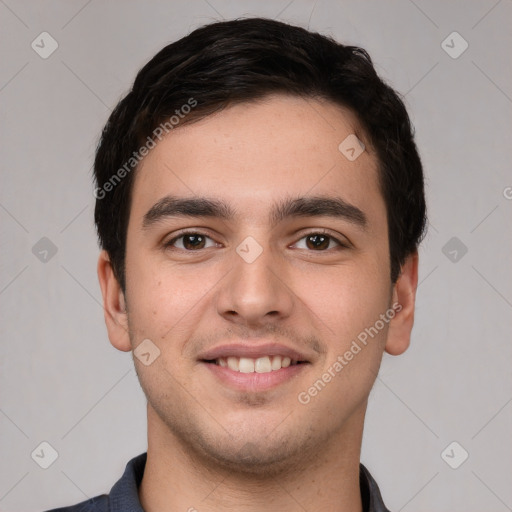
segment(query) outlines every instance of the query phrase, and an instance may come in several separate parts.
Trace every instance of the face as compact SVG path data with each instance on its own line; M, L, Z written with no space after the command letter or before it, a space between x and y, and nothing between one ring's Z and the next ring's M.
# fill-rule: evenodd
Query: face
M283 467L336 444L362 427L367 398L376 376L384 349L402 312L390 310L398 295L391 282L386 207L378 185L377 162L369 147L352 162L337 148L352 133L364 140L353 114L331 103L277 95L260 101L233 106L213 116L174 130L146 155L135 177L126 246L126 296L103 278L104 298L119 293L126 302L126 314L119 308L117 325L126 320L128 334L108 321L111 342L122 350L133 350L144 340L150 340L151 353L157 347L160 355L148 366L134 356L137 373L147 398L152 426L168 433L169 438L208 460L245 471Z

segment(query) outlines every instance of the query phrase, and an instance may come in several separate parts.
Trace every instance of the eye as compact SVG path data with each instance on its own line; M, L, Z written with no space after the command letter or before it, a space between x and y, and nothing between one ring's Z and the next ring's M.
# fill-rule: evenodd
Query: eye
M171 248L191 252L197 251L211 247L215 247L219 245L212 238L201 232L183 232L164 244L166 248ZM334 236L324 232L312 232L302 237L293 247L295 248L311 250L318 252L324 252L335 247L342 248L348 248L348 244L342 242ZM303 243L302 247L297 244ZM210 243L208 246L208 240Z
M198 232L186 232L174 238L165 244L166 247L171 247L187 251L192 251L213 247L217 245L211 238L202 233ZM214 243L208 246L207 247L206 243L207 239Z
M342 248L348 248L347 244L341 242L336 238L326 233L320 232L314 232L308 234L300 239L294 246L301 249L309 249L313 250L317 252L323 252L329 249L333 248L332 243L336 246ZM297 247L301 240L305 240L304 247Z

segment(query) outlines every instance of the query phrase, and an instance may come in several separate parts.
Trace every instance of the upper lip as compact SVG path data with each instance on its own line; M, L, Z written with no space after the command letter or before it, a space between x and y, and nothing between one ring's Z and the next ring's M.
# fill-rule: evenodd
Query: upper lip
M254 343L225 344L215 347L204 352L199 355L199 359L209 361L221 358L226 358L230 356L251 358L255 359L266 356L279 355L287 357L294 361L309 362L308 357L302 353L294 349L281 344L273 343L268 343L256 345Z

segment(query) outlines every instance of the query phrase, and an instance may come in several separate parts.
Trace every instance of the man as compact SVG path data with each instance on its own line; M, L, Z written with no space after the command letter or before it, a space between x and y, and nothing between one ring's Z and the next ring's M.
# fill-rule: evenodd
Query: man
M110 342L121 351L133 351L135 368L148 402L148 452L133 459L110 493L59 511L307 511L371 512L386 510L377 484L359 460L367 401L385 351L396 356L408 348L413 321L418 269L417 250L426 222L422 168L405 108L395 92L378 77L366 52L311 32L271 20L253 18L211 24L164 48L140 71L129 94L118 104L104 128L95 161L96 223L102 248L98 269Z

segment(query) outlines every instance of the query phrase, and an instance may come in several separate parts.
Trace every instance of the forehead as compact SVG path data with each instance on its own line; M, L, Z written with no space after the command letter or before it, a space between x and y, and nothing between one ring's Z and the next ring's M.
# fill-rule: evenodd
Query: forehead
M376 156L367 148L355 161L350 161L339 149L340 144L351 135L365 140L356 118L351 112L330 102L275 94L255 102L238 104L198 121L178 127L172 131L149 152L137 169L133 186L131 217L140 218L164 196L214 196L232 205L237 212L242 212L248 220L258 221L268 220L268 207L283 196L332 195L366 210L369 216L382 214L385 209L378 185Z

